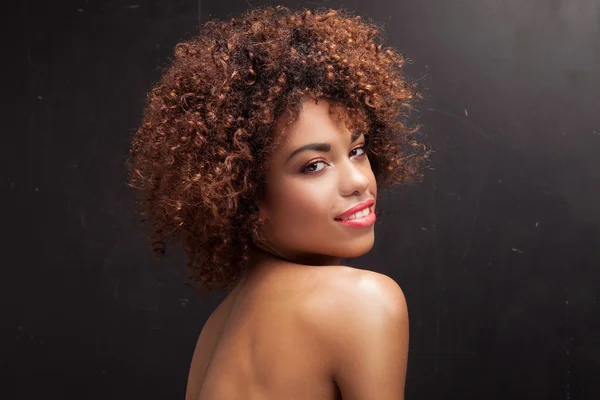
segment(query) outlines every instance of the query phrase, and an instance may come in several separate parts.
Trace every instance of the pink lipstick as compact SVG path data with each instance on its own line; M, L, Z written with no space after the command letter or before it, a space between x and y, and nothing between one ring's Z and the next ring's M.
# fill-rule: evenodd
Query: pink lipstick
M375 213L372 207L375 202L373 198L354 206L337 216L335 220L349 227L364 228L373 225L376 219Z

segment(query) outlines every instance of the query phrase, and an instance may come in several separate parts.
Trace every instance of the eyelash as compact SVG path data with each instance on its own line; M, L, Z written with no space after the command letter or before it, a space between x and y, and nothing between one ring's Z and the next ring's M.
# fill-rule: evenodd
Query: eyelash
M311 166L320 163L325 163L327 162L321 160L317 160L305 165L306 166L302 167L300 172L303 173L308 174L312 174L320 172L320 170L318 171L310 171L306 170ZM366 155L366 145L361 145L351 150L351 153L356 150L358 149L362 149L363 153L356 156L354 157L358 157Z

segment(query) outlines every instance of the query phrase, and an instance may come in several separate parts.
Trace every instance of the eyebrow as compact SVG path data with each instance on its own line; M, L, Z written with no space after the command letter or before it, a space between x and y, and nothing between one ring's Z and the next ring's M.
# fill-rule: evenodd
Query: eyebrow
M299 153L305 151L309 151L309 150L321 152L329 152L331 149L331 145L328 143L311 143L300 147L293 151L287 158L286 162L290 160L294 156ZM359 132L354 132L356 133L352 133L351 142L354 142L363 134Z

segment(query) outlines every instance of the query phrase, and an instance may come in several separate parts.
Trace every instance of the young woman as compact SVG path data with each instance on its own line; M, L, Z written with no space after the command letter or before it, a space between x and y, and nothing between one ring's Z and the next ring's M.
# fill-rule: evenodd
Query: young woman
M403 119L417 93L401 72L405 59L394 50L375 43L382 35L378 27L344 11L324 10L314 12L277 6L256 8L227 22L213 21L206 23L199 35L176 46L174 61L150 92L142 124L133 139L130 162L130 185L140 190L144 200L142 213L152 224L152 241L158 255L163 253L166 239L180 239L188 255L192 281L207 291L215 284L231 292L206 321L191 360L186 399L403 399L409 335L407 307L400 287L385 275L341 265L341 260L363 255L373 247L377 204L377 185L405 182L417 176L422 154L404 151L416 146Z

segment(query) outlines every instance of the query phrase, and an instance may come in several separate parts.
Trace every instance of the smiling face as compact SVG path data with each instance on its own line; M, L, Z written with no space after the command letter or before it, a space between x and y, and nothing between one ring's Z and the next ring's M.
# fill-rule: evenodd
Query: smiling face
M309 99L303 102L298 121L282 133L281 127L285 120L280 118L274 132L281 139L271 157L267 174L265 195L260 204L261 217L266 220L263 234L272 249L292 261L308 264L335 264L342 258L357 257L369 251L374 243L374 213L377 190L375 178L365 151L365 136L360 132L351 132L339 117L341 108L330 108L331 104L322 98L317 105ZM339 215L361 203L368 216L353 215L350 221L340 220Z

